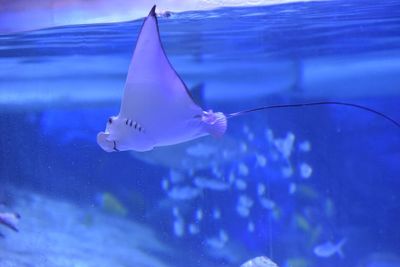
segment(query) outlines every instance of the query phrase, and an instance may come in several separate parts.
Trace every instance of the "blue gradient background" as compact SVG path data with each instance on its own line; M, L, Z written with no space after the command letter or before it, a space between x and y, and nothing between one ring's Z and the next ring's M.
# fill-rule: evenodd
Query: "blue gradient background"
M159 160L155 165L132 153L105 153L97 146L95 138L110 115L117 114L127 69L142 19L127 22L64 26L21 33L0 35L0 123L3 137L0 143L0 182L4 184L84 205L97 205L95 196L102 192L111 192L126 205L130 213L126 220L142 223L155 231L158 237L172 249L166 255L152 254L172 266L237 266L251 257L264 254L271 257L283 267L321 266L400 266L398 261L388 265L386 259L399 257L400 233L397 223L400 219L400 129L376 115L345 107L332 106L268 111L250 114L230 121L226 139L232 140L226 148L240 152L236 158L219 162L206 161L211 167L193 172L180 170L190 178L184 183L190 184L193 176L215 176L214 163L227 178L230 172L236 172L242 163L249 167L249 174L243 178L247 183L246 195L256 199L257 184L267 184L269 195L279 207L272 213L255 204L250 217L258 230L251 235L247 230L247 220L240 217L235 210L241 192L233 188L226 193L205 192L198 198L183 203L171 201L159 184L172 170ZM203 106L228 113L264 105L330 100L343 101L369 106L400 121L400 4L396 1L325 1L250 7L228 7L205 11L188 11L159 19L161 38L171 63L190 88L200 83L204 85ZM174 234L172 208L178 206L187 220L201 206L207 215L199 235L178 237ZM295 148L289 161L296 172L287 179L280 170L288 164L288 160L274 155L276 149L265 137L269 128L276 138L284 138L290 132L296 136ZM313 247L327 240L336 241L347 237L344 260L336 255L326 259L313 255ZM229 234L229 245L219 252L207 247L206 240L221 229ZM302 178L297 168L304 161L312 166L313 173L310 179ZM214 206L222 207L223 217L217 223L210 214ZM75 11L86 12L82 2L64 2ZM311 143L312 150L305 154L297 148L304 139ZM261 169L255 157L260 154L265 155L271 163ZM292 195L288 193L288 187L294 182L302 193ZM143 3L136 3L143 17L149 8ZM26 12L27 7L16 3L13 10ZM167 153L173 157L179 153L179 148L171 148ZM330 216L326 206L330 200L335 211ZM0 18L0 22L12 13L10 6ZM50 25L34 17L33 25ZM142 200L131 202L132 193ZM239 150L244 143L249 147L248 151ZM308 222L308 228L299 222L302 218ZM98 4L98 12L109 7ZM11 16L6 20L24 23ZM127 238L135 238L135 234L127 233ZM254 138L248 137L249 128Z

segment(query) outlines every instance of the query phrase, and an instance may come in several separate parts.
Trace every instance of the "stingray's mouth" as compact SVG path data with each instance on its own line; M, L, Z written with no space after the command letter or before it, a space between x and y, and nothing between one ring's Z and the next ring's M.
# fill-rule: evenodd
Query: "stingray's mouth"
M121 152L120 151L117 147L117 145L116 141L113 141L113 150L117 152Z

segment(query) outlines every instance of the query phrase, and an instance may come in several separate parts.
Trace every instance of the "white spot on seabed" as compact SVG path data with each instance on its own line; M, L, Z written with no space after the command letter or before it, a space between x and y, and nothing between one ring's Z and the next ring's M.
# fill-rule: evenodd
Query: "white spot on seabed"
M240 267L277 267L279 266L268 258L264 256L259 256L261 257L257 257L250 260L241 265Z

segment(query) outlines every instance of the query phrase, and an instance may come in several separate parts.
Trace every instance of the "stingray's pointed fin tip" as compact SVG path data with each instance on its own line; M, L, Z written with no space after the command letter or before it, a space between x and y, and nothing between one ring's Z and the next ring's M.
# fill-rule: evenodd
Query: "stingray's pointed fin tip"
M150 11L148 16L154 16L155 17L156 16L156 12L155 11L156 9L156 5L154 5Z

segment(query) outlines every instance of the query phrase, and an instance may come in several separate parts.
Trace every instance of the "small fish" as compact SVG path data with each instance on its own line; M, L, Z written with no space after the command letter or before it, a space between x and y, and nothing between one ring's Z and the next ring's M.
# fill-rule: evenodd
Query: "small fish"
M186 154L190 156L201 158L207 158L218 152L218 147L204 143L196 143L195 145L189 146L186 150Z
M289 194L291 194L291 195L295 193L297 189L297 185L296 184L292 182L292 183L289 184Z
M302 142L298 145L299 151L303 152L307 152L311 151L311 143L308 141L304 141Z
M0 215L0 224L2 224L18 233L18 230L17 225L20 219L20 215L16 213L1 212Z
M305 163L301 163L299 166L299 170L300 174L303 179L309 179L312 174L313 170L311 166L309 164Z
M172 213L174 216L175 217L179 217L180 216L180 212L178 207L175 206L174 208L173 206Z
M289 164L286 166L282 167L281 171L282 175L284 178L288 178L292 177L292 176L294 173L293 167Z
M237 213L242 217L248 217L250 213L250 210L254 203L254 201L249 197L245 195L241 195L238 199L238 202L236 208Z
M200 229L198 225L196 224L192 224L194 223L190 224L188 227L188 230L190 234L195 235L199 233L200 231Z
M194 184L199 188L204 189L208 189L218 191L224 191L229 189L230 187L230 185L222 181L221 181L214 179L203 177L196 177L194 180Z
M120 216L125 216L128 214L128 210L116 196L109 192L104 192L96 195L96 201L100 208L106 212L112 214Z
M182 237L185 233L185 223L182 217L177 217L174 222L173 226L174 230L174 234L178 237Z
M217 220L221 218L221 213L219 209L218 208L214 208L212 212L212 214L213 218Z
M264 184L260 183L257 185L257 192L259 196L261 196L265 194L266 190L266 186Z
M169 179L171 182L172 183L178 183L182 182L185 178L186 177L182 174L184 173L178 172L176 171L171 169L169 175Z
M336 244L333 243L329 241L325 243L318 245L314 248L314 254L318 256L319 257L326 257L324 258L330 257L337 253L339 256L343 258L344 256L342 249L343 245L347 242L347 239L345 238Z
M260 257L256 257L246 262L239 267L278 267L278 265L268 258L264 256L258 256Z
M307 259L302 257L295 257L293 258L289 258L285 261L284 266L293 267L307 267L312 266L311 262Z
M202 209L197 209L195 215L196 219L199 221L201 221L203 218L203 213Z
M250 222L249 220L247 228L248 232L252 233L253 231L254 233L255 228L254 224L251 220Z
M235 182L235 185L238 190L242 190L242 191L246 189L247 188L247 184L245 180L241 179L237 179Z
M261 167L265 167L267 163L267 158L263 155L257 154L256 157L257 161L257 165Z
M250 209L249 207L237 205L236 210L239 216L240 215L242 217L248 217L250 214Z
M206 240L206 244L210 247L214 249L221 249L225 246L229 239L229 237L225 231L221 229L219 232L218 236L213 237L211 238L207 238Z
M178 171L182 171L186 172L191 171L195 172L201 170L209 170L211 161L214 164L225 164L245 158L247 156L241 150L239 140L228 135L226 135L221 139L207 137L171 146L163 147L146 152L140 152L132 151L130 154L137 159L153 165L162 166ZM255 147L248 147L248 153L256 153ZM214 149L215 153L209 153Z
M294 149L295 136L292 132L288 132L285 138L278 138L274 140L274 143L275 147L281 154L284 159L289 159Z
M224 242L217 237L211 237L213 238L208 238L205 240L205 244L211 248L217 250L221 249L225 246L225 242Z
M293 217L293 219L295 226L299 229L300 229L305 232L309 233L311 231L312 227L306 218L302 215L298 213L295 213Z
M161 184L162 189L165 191L167 191L169 188L169 181L166 179L162 179Z
M260 197L259 200L260 203L263 208L271 210L276 206L276 203L272 200L268 198L264 197Z
M175 186L168 192L168 196L172 199L177 200L188 200L193 199L200 195L202 191L197 188L188 186L180 186L182 187Z
M243 176L247 176L249 174L249 170L248 166L244 163L239 163L238 168L239 175Z
M334 201L330 198L327 198L324 202L323 207L325 215L329 218L332 218L334 216L335 212L335 205Z

